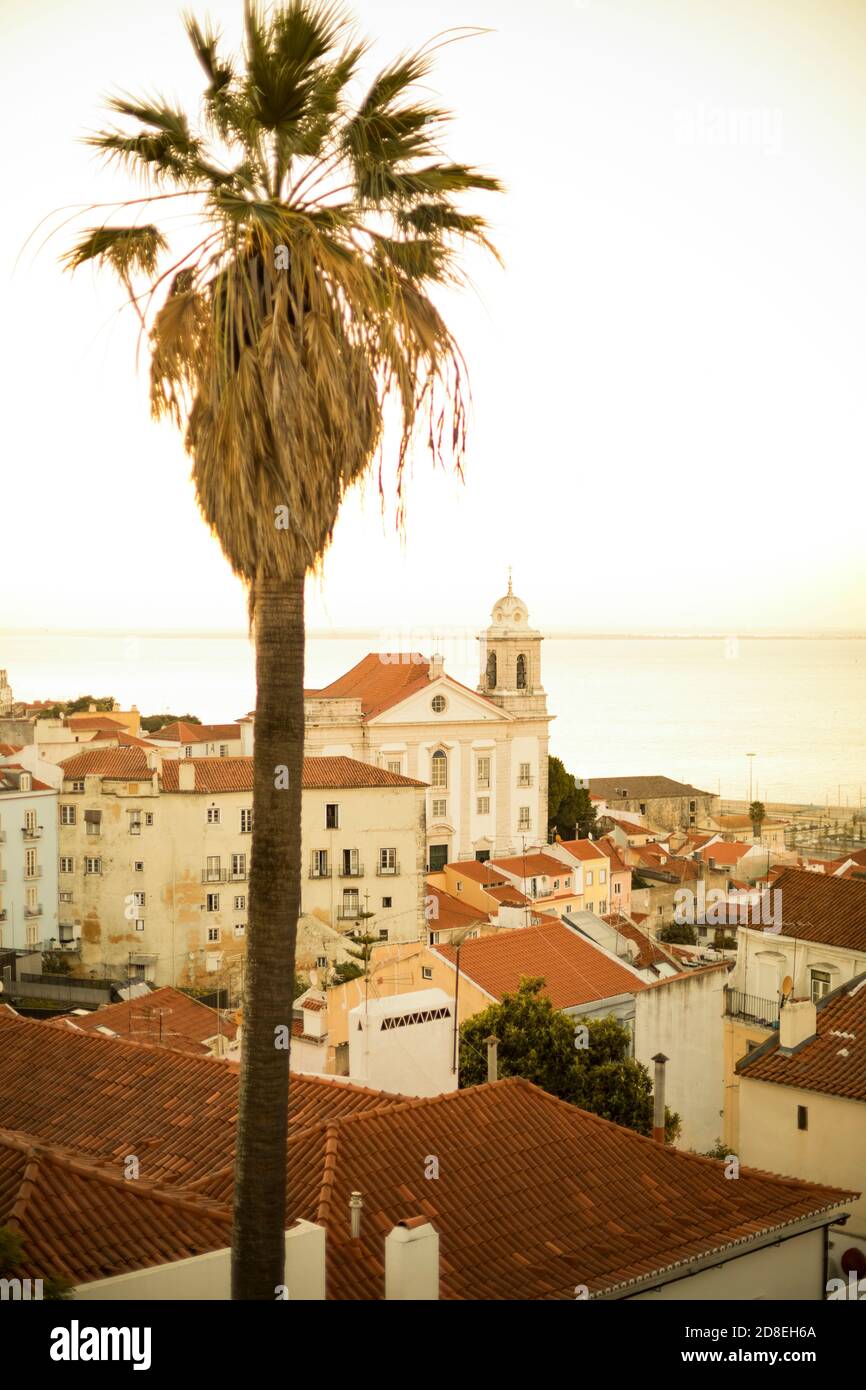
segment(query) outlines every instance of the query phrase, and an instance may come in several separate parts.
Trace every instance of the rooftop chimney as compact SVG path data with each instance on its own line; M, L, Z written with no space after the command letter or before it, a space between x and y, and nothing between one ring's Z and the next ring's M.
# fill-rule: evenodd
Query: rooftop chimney
M195 763L191 760L178 760L178 768L179 790L183 792L190 792L195 790Z
M363 1206L363 1198L361 1192L352 1191L349 1202L350 1213L351 1239L359 1239L361 1228L361 1218Z
M399 1223L391 1231L385 1239L385 1300L420 1301L439 1300L439 1235L425 1217L419 1216Z
M150 770L161 774L162 770L162 758L160 752L156 749L147 749L146 756L147 765Z
M495 1082L498 1078L498 1039L495 1035L491 1035L486 1039L487 1049L487 1078L488 1082Z
M815 1003L810 1000L804 999L787 1003L780 1011L779 1044L781 1052L790 1052L816 1036L817 1028L817 1012Z
M661 1051L652 1058L655 1065L654 1081L653 1116L653 1139L660 1144L665 1145L665 1065L668 1059Z
M444 656L436 654L431 656L429 663L428 680L433 681L441 677L444 673Z

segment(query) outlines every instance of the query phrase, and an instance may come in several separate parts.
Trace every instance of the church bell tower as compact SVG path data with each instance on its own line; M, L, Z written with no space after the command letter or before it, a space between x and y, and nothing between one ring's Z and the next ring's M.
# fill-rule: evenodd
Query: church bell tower
M480 678L477 690L516 718L544 718L547 713L546 695L541 682L541 632L529 626L527 606L513 593L511 573L509 568L508 591L493 606L490 625L480 635Z

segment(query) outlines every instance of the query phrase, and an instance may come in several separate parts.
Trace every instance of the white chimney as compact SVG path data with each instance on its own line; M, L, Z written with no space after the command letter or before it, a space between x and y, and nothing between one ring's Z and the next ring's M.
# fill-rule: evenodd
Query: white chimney
M285 1232L285 1277L289 1297L294 1300L313 1301L324 1301L326 1296L326 1232L324 1227L299 1219L292 1228Z
M498 1078L498 1038L492 1034L486 1039L487 1049L487 1078L488 1082L495 1082Z
M433 681L441 677L444 673L444 656L436 654L431 656L429 663L428 680Z
M653 1103L653 1139L660 1144L665 1145L665 1068L668 1058L660 1052L651 1059L655 1063L654 1074Z
M190 792L195 790L195 763L191 760L179 760L178 765L179 791L183 792Z
M439 1235L425 1217L420 1216L398 1223L385 1239L385 1299L392 1301L433 1301L439 1299Z
M148 768L152 771L154 771L161 775L162 771L162 758L160 752L156 749L148 749L146 753L146 759Z
M781 1052L791 1052L801 1044L815 1037L817 1030L817 1010L814 1002L805 999L787 1003L780 1011L779 1044Z

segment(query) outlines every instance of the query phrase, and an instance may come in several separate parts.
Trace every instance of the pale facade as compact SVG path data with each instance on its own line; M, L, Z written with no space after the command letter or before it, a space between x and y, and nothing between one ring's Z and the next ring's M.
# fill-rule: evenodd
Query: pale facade
M59 816L61 927L76 941L82 971L128 975L161 985L203 982L238 988L246 934L252 830L252 764L250 759L160 760L157 754L132 749L81 754L66 764ZM358 777L341 759L329 777L326 764L318 759L313 780L334 782L333 787L304 787L302 799L302 911L349 930L364 909L374 914L362 928L386 939L416 939L423 930L424 788L394 777L391 785L344 785Z
M0 766L0 946L20 950L44 945L46 950L58 935L57 819L57 791L34 777L28 769L8 765Z
M518 853L525 847L545 842L547 831L548 730L550 719L541 679L541 633L529 627L527 607L513 593L509 582L508 593L494 605L491 624L481 636L481 668L478 689L473 691L446 675L441 656L427 659L417 653L373 653L327 688L306 692L306 750L307 754L346 755L429 783L426 806L428 865L434 872L450 861ZM249 741L249 728L242 725L242 736Z

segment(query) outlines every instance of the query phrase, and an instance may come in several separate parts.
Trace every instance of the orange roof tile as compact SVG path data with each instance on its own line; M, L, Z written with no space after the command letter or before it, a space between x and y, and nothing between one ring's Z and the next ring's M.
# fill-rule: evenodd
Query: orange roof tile
M569 865L558 859L542 852L534 851L523 855L499 858L489 861L496 866L524 879L529 877L538 876L556 877L561 878L570 876L573 870Z
M545 993L558 1010L641 990L645 985L636 975L557 919L546 924L503 931L463 943L460 958L461 975L466 976L496 1000L517 991L522 978L544 977ZM432 948L454 965L457 951L446 943Z
M606 851L600 847L600 842L583 839L574 839L576 840L560 841L561 846L575 858L584 861L606 857Z
M435 910L428 924L429 930L434 931L459 929L489 920L489 915L437 887L427 884L426 893L435 901Z
M421 653L369 653L347 672L323 688L305 690L304 695L308 699L358 698L361 702L362 717L368 720L430 685L429 672L431 663ZM449 683L467 691L501 713L500 707L479 692L475 692L448 676Z
M199 1000L172 987L167 986L129 1001L103 1007L87 1014L69 1014L56 1017L44 1025L104 1036L104 1030L133 1041L152 1043L204 1055L209 1051L206 1041L220 1034L229 1041L236 1037L236 1027Z
M239 723L203 725L192 724L181 721L175 721L151 733L152 738L161 740L187 744L221 741L237 741L241 738Z
M866 881L843 878L796 868L785 868L773 881L773 892L781 895L778 900L782 919L781 935L842 947L860 952L866 951Z
M195 769L195 792L208 794L237 791L253 791L253 758L237 756L162 760L160 776L164 792L180 792L180 767ZM348 757L310 757L304 759L303 784L304 789L349 789L367 787L424 787L424 783ZM149 780L153 774L144 752L140 748L87 750L61 763L65 780L81 780L88 776L99 776L115 780Z
M862 973L820 1000L817 1005L817 1037L787 1056L779 1049L779 1032L738 1062L737 1071L746 1078L786 1085L794 1088L841 1096L851 1100L866 1102L866 973Z

